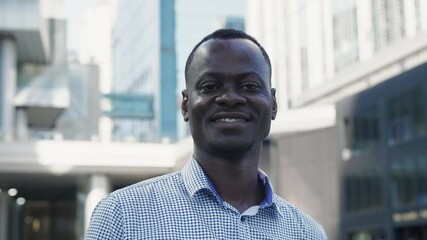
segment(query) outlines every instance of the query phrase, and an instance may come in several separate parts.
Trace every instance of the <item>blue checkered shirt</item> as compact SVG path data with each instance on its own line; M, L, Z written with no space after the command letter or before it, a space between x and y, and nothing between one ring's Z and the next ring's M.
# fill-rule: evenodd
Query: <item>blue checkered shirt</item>
M191 239L273 239L323 240L327 238L321 226L312 219L274 193L266 175L259 171L260 179L264 185L265 193L265 199L260 205L251 207L243 213L239 213L234 207L222 200L196 160L192 158L182 170L177 172L147 180L116 191L110 194L101 201L94 210L85 239L87 240L98 239Z

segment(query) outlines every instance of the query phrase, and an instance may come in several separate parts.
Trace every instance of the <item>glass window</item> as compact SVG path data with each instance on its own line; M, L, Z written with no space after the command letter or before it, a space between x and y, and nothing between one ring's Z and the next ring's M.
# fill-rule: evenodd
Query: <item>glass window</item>
M413 158L409 158L397 161L392 164L392 200L393 206L398 208L400 207L414 205L417 201L417 190L416 163Z
M345 150L350 152L352 156L357 156L370 150L378 146L380 133L379 132L379 120L377 108L376 106L360 111L356 116L346 117L343 121L345 138Z
M404 166L403 173L403 189L401 199L404 199L404 204L410 205L416 203L416 191L415 166L415 162L411 159L412 160L408 159L404 161L403 168Z
M412 95L412 104L414 109L412 115L412 117L414 122L415 128L414 127L416 137L417 136L425 136L427 127L425 123L425 111L426 107L424 104L424 97L423 93L420 89L413 90Z
M346 212L352 212L353 210L354 203L353 202L354 196L353 196L352 178L350 177L346 177L344 181L344 191L345 197L344 195L345 201L345 208Z
M388 145L393 145L411 140L417 137L423 136L426 134L425 115L424 96L421 89L412 89L392 98L388 100L387 110L388 126L387 141Z
M381 175L380 171L374 170L368 171L363 171L363 173L353 174L346 177L344 181L345 205L345 210L349 213L354 213L373 210L376 210L384 206L383 201L382 192Z

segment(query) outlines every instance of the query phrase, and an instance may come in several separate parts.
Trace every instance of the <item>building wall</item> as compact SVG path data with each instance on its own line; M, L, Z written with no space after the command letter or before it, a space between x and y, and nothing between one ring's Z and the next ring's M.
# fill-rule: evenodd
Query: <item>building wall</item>
M315 99L301 103L301 98L313 98L313 96L307 96L309 92L329 86L330 91L324 95L333 95L344 88L357 89L349 84L343 84L338 87L336 83L342 81L341 74L347 75L352 74L349 70L374 58L378 55L387 52L389 48L423 35L427 29L426 17L421 14L426 8L427 4L425 0L396 1L388 0L322 0L312 4L309 0L301 1L294 0L284 1L272 0L259 2L254 0L248 0L247 11L247 27L248 33L253 34L265 47L272 57L273 71L273 82L281 94L278 99L282 106L298 107L316 104L319 100ZM338 100L329 97L329 103L333 103ZM405 54L401 49L392 50ZM347 96L358 91L355 90ZM381 80L387 80L387 76Z
M274 0L264 1L249 0L247 6L247 31L259 40L260 43L265 47L271 58L273 69L272 81L274 86L278 89L278 100L283 109L288 108L292 99L300 95L304 90L317 86L327 79L331 78L334 72L333 63L333 45L332 34L331 1L327 0L315 1L317 2L291 0L287 1Z
M248 0L247 28L249 33L254 35L265 47L272 57L273 73L273 82L278 90L279 105L295 109L336 103L387 82L395 76L403 75L427 62L427 38L426 17L422 15L427 5L425 0L396 1L388 0L324 0L313 3L309 1L278 1L274 0L262 1ZM298 168L282 172L295 184L302 182L301 178L310 178L314 173L320 183L327 180L333 185L340 185L341 175L358 169L362 174L353 176L349 173L351 185L365 181L370 183L368 188L375 192L354 194L346 199L360 199L372 208L384 194L383 201L390 190L388 185L380 189L376 186L379 181L386 183L391 174L383 171L385 162L393 157L390 150L390 155L383 155L387 148L381 148L367 157L358 157L358 161L348 161L345 168L341 168L341 162L352 157L351 152L341 145L343 140L342 131L342 119L338 119L337 132L329 137L338 153L330 156L326 164L336 164L337 174L334 179L330 179L329 172L318 174L311 165L317 166L315 158L308 158L306 165L301 164ZM340 236L336 231L329 239L358 239L370 236L376 239L396 233L400 238L411 236L401 227L407 223L396 224L398 229L391 230L393 214L386 204L382 212L375 211L370 214L360 213L350 219L348 215L342 215L346 234ZM371 113L380 112L384 114L386 104L374 109L364 109L356 114L362 114L362 127L359 123L358 129L370 128L362 137L359 132L352 132L348 138L355 137L362 139L354 143L359 147L372 145L377 131L372 126ZM293 132L294 138L306 139L298 144L287 141L277 149L289 148L288 152L296 151L310 156L319 151L309 145L318 138L314 135L307 135L305 131ZM294 198L298 199L302 209L314 209L310 199L323 197L322 192L308 191L293 191ZM404 102L403 88L412 85L407 80L395 85L394 90L399 97L394 104L400 106ZM391 134L390 131L403 131L409 120L397 120L396 127L401 130L389 130L383 121L380 134ZM275 157L279 162L298 161L305 155L290 154L290 161L287 155L279 155ZM342 112L355 111L353 104L347 104L337 111ZM415 214L397 212L396 219L405 219ZM336 186L337 194L344 194L348 187ZM370 231L381 224L386 227L384 232ZM336 209L335 215L330 211L332 218L341 214L343 209ZM337 200L332 204L336 206L344 204ZM286 118L288 112L284 111L279 115ZM362 100L368 103L376 97L375 97ZM328 202L324 202L323 208L329 208ZM344 226L336 223L335 227L340 229ZM425 231L415 226L414 231ZM359 231L356 235L351 235L352 231ZM420 146L424 144L418 141L415 145ZM318 212L312 212L313 216L318 216ZM411 151L409 146L403 151ZM403 167L396 163L396 168ZM308 193L317 194L311 197ZM322 145L323 140L316 143ZM418 76L425 75L419 72ZM408 110L398 110L404 112Z
M339 176L339 163L337 159L338 150L336 136L338 130L334 127L321 128L323 129L279 135L269 139L268 150L264 148L264 157L269 157L267 162L261 162L261 168L266 169L273 181L276 193L295 206L318 221L324 227L329 239L338 239L339 223L339 186L338 182Z

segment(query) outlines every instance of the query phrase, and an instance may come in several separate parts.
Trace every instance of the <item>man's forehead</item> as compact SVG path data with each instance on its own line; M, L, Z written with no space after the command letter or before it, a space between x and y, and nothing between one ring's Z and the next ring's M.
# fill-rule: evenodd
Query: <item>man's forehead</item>
M198 55L202 55L202 56L206 54L210 51L214 52L233 48L234 49L240 49L247 48L258 49L257 45L251 41L247 39L241 38L225 39L221 39L215 38L217 39L210 39L202 43L196 51L195 54ZM259 49L260 54L262 54L260 50Z
M194 54L192 67L199 66L207 63L211 63L212 61L217 62L218 60L223 61L234 59L239 61L243 59L250 59L263 65L264 61L263 55L261 51L256 44L251 41L247 39L242 39L239 38L235 39L211 39L201 44Z

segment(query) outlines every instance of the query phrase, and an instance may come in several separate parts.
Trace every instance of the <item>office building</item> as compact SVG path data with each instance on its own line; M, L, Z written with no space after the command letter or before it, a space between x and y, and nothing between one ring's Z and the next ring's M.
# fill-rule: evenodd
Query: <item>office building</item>
M425 231L426 221L422 179L425 154L421 150L425 140L422 130L426 125L425 85L421 78L427 61L427 18L422 14L427 8L427 1L421 0L400 1L386 0L361 0L281 1L277 0L261 1L249 0L246 21L247 32L257 37L271 55L273 68L273 84L278 90L279 107L289 110L281 113L273 126L274 131L269 140L270 155L278 156L275 163L282 175L278 174L277 187L282 195L314 217L324 226L330 239L422 239L426 237ZM298 128L298 120L312 123L303 128ZM407 189L409 196L403 197L402 189ZM322 115L316 111L323 108L327 109ZM288 130L284 125L294 123ZM286 118L290 118L294 121L286 123ZM405 178L410 172L413 178Z
M151 140L167 142L177 141L176 124L177 106L176 83L176 61L174 41L167 41L175 38L175 31L170 24L177 19L165 19L163 24L168 25L162 35L165 39L163 45L165 54L161 61L160 52L144 48L158 58L161 65L151 64L151 59L144 60L149 70L161 66L165 71L153 73L156 81L142 84L144 88L135 87L129 94L129 83L118 84L109 89L102 84L110 72L98 69L99 59L89 57L99 55L93 52L80 56L83 64L78 63L74 58L72 62L67 62L66 44L67 24L60 14L62 6L59 1L8 0L0 2L0 118L0 239L82 239L92 211L98 201L109 192L138 181L173 171L181 167L190 156L193 142L187 138L173 144L147 143L129 143L111 142L100 133L100 119L106 117L117 118L118 122L113 129L113 140L122 141ZM135 123L142 119L152 119L166 114L165 122L149 122L150 129L145 135L144 124L127 129L133 133L138 133L137 137L121 134L121 120L132 117ZM243 17L228 15L213 18L208 33L222 23L242 27ZM175 14L174 2L162 1L163 10L161 14L167 18ZM159 107L160 90L161 86L170 88L161 100L170 104L169 109ZM102 5L96 12L101 17L110 12ZM132 29L143 29L139 24L127 30L133 35ZM128 74L138 75L136 67ZM157 44L159 37L147 43ZM152 7L160 11L160 4ZM109 104L104 108L104 99ZM43 12L50 12L48 18ZM102 61L101 66L109 65ZM217 16L220 9L217 5ZM159 132L161 126L166 126Z
M369 89L340 101L337 105L337 124L340 131L341 145L341 193L342 239L427 239L427 217L426 213L427 201L427 153L426 149L427 143L427 83L424 78L427 71L427 64L422 64Z

